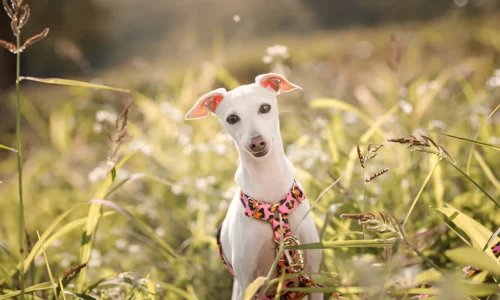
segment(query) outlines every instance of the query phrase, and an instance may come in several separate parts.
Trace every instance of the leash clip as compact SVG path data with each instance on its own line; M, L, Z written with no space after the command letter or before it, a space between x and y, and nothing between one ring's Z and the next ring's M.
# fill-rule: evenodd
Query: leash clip
M292 272L297 273L303 272L304 268L304 261L303 250L301 249L291 249L289 250L285 250L284 252L286 260L292 271ZM291 236L284 238L283 242L285 246L296 246L300 245L300 243L297 238L298 237L292 236ZM292 256L291 252L295 252Z

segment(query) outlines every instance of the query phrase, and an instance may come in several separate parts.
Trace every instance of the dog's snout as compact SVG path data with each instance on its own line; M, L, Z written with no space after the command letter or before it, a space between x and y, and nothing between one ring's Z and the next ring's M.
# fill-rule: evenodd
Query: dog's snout
M250 150L253 152L259 152L265 149L266 147L266 143L262 135L257 135L259 136L252 137L250 140Z

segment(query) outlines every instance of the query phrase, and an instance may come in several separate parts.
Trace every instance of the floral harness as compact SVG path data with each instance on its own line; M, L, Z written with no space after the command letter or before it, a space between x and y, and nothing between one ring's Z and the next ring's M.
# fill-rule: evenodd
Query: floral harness
M272 204L257 200L245 194L240 189L240 200L244 207L244 214L248 217L268 222L272 226L274 242L276 243L276 255L278 254L281 243L281 235L285 245L290 246L299 245L298 239L292 235L288 219L288 215L305 199L305 194L303 190L295 180L292 188L279 203ZM291 275L294 273L301 273L298 279L298 287L323 287L320 285L314 284L309 276L302 274L304 267L304 259L302 250L284 250L277 264L277 275ZM286 290L282 291L280 299L301 299L308 294L304 292L294 292ZM219 253L221 259L232 276L236 277L231 266L224 257L220 240L220 227L217 232L217 238ZM295 287L295 279L286 279L284 282L284 287ZM276 293L272 292L266 294L262 299L275 299ZM280 224L280 214L281 216L281 227Z

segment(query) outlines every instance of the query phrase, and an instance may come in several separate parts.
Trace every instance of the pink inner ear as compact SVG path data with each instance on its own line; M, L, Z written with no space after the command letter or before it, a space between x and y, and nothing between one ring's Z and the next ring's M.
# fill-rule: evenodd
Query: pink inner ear
M266 88L268 88L268 87L272 89L276 92L278 92L280 88L280 81L279 79L271 78L262 82L261 85Z
M223 97L221 96L215 96L212 98L207 99L206 104L207 108L212 112L215 113L216 110L221 101L222 101Z

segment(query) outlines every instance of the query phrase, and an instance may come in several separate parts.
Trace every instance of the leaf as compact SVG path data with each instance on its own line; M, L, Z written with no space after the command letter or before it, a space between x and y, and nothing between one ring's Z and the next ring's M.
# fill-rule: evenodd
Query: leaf
M432 132L446 136L457 139L465 141L482 146L483 146L494 149L500 151L500 146L480 141L474 139L470 139L453 135L441 132L434 131L428 130L431 132Z
M257 292L263 285L266 281L266 277L261 276L257 278L256 278L247 288L244 293L243 299L246 300L252 300L254 296Z
M102 85L83 82L79 81L71 80L56 78L45 78L27 77L21 76L19 80L26 80L38 82L47 84L58 85L78 87L85 88L97 89L128 93L130 90Z
M52 288L52 286L50 282L46 282L28 287L24 290L25 294L31 293L33 292L47 290ZM21 291L19 290L17 291L11 292L4 295L0 295L0 300L12 299L13 298L20 295Z
M18 151L16 149L0 144L0 149L2 149L10 151L17 153Z
M429 269L419 273L415 278L414 280L414 284L418 286L424 284L424 283L437 282L441 280L443 276L441 272L440 272L435 269Z
M498 293L500 293L500 286L497 285L499 284L493 283L488 283L478 284L466 282L462 282L464 290L466 295L469 296L483 297Z
M446 251L445 254L448 258L457 263L461 265L466 266L470 265L480 269L488 271L495 275L500 275L500 262L495 258L488 255L484 252L475 248L471 247L463 247Z
M449 207L438 208L437 210L443 213L449 218L455 214L455 216L451 221L458 227L467 234L467 236L471 239L473 247L481 251L492 235L492 232L476 221L451 206L447 205ZM489 249L485 252L490 253L493 257L493 253ZM500 240L500 238L494 237L494 242Z
M500 234L500 225L495 232L491 236L488 240L488 241L485 245L483 249L483 251L484 251L492 245L494 240L498 238Z

